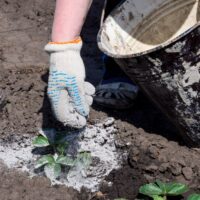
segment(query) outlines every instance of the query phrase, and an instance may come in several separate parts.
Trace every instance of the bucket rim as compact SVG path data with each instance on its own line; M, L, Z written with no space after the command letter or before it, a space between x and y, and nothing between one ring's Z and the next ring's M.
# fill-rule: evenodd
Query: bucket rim
M176 42L187 35L200 26L200 21L193 26L187 30L182 33L178 36L174 38L173 39L163 43L158 46L148 50L140 52L141 53L136 53L124 55L118 55L108 52L103 46L101 40L102 33L104 29L106 21L103 25L102 25L97 35L97 42L99 49L107 55L113 58L117 58L121 59L126 58L134 58L146 55L150 53L152 53L164 48L165 48L172 44Z

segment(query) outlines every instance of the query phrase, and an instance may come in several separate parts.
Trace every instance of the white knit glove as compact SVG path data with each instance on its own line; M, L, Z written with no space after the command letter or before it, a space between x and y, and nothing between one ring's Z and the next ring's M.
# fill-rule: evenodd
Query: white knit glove
M86 124L86 118L89 113L89 106L92 104L93 100L92 96L95 92L95 88L89 83L85 81L85 68L82 59L80 55L80 51L82 47L82 42L80 38L79 39L72 41L64 43L49 43L45 46L45 50L50 54L50 71L48 85L48 96L50 100L53 112L58 121L62 122L64 125L76 128L83 128Z

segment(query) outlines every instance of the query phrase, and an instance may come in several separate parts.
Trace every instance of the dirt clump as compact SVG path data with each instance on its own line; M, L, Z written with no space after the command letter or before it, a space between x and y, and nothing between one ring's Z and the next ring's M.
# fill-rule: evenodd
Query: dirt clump
M129 156L126 164L119 170L114 171L107 177L106 181L110 181L113 182L113 185L109 187L102 184L101 192L108 195L109 199L113 199L119 197L121 197L133 200L138 196L138 190L141 185L145 183L152 182L157 180L161 180L167 182L171 182L175 181L187 184L191 188L191 192L192 191L200 192L200 179L199 168L200 164L199 153L200 153L199 149L190 149L185 146L180 146L177 142L171 141L161 136L152 133L148 133L140 128L138 129L129 123L119 120L115 123L118 130L117 137L117 141L116 141L121 148L129 148Z

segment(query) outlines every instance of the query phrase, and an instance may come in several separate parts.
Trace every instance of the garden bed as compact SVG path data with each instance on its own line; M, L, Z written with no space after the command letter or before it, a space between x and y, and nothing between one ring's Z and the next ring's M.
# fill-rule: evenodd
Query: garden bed
M0 167L0 200L6 200L10 199L15 200L36 199L47 200L75 200L100 199L113 200L116 198L123 197L132 200L136 199L139 187L145 183L154 181L158 179L165 181L176 181L188 184L191 188L190 192L200 192L200 149L189 149L179 136L175 128L168 121L152 104L142 93L140 93L134 107L128 111L120 112L101 108L95 105L92 107L87 129L93 129L96 134L95 136L98 140L102 133L112 136L110 145L108 140L99 146L107 145L114 147L119 156L114 157L120 162L116 167L104 169L109 173L104 173L101 177L101 181L96 184L92 192L90 187L86 185L80 190L72 185L62 184L51 185L50 181L44 177L42 173L32 173L34 161L37 156L31 154L33 148L31 142L38 132L47 128L53 128L59 130L64 130L64 127L57 123L51 114L50 106L46 96L46 92L48 73L48 56L42 50L49 37L51 27L54 4L53 0L46 1L42 0L33 1L29 0L6 0L0 2L0 15L1 19L0 32L0 125L0 159L2 159ZM97 49L96 38L100 16L100 11L103 5L101 1L95 0L87 21L83 31L83 37L85 44L82 52L87 68L87 79L96 85L100 79L102 72L101 52ZM115 131L111 133L109 127L105 123L110 116L114 118L112 125ZM110 164L108 159L106 164ZM99 74L95 77L94 78L94 74Z

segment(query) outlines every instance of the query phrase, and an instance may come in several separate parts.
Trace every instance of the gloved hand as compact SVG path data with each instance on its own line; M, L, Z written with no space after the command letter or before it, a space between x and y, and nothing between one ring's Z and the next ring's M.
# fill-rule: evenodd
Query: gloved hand
M79 38L73 41L62 43L55 43L51 42L46 45L45 49L50 55L50 71L48 85L48 96L50 100L53 112L58 121L62 122L64 125L76 128L83 128L86 124L86 118L89 113L89 107L92 103L93 99L92 96L95 92L95 88L89 83L85 81L85 68L82 59L80 55L80 51L82 46L82 40Z

